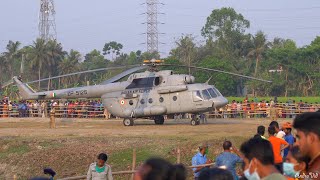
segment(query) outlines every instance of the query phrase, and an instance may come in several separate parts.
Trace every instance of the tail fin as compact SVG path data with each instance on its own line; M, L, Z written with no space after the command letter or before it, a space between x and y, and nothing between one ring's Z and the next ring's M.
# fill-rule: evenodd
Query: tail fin
M15 76L14 78L13 76L13 80L14 82L17 86L19 90L20 96L21 94L22 99L26 100L29 99L34 99L32 98L34 93L36 92L30 88L30 87L26 85L20 80L19 79L19 78Z

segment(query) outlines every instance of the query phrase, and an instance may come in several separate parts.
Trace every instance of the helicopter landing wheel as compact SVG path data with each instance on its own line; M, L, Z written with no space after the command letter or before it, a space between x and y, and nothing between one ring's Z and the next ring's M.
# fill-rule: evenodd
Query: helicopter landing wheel
M196 119L196 125L200 125L200 120L198 119Z
M124 126L133 126L134 124L134 123L133 119L129 118L125 118L123 121Z
M191 125L194 126L198 125L196 120L194 119L193 118L190 122Z
M164 117L162 116L155 116L155 120L154 118L155 124L159 125L163 125L164 123Z

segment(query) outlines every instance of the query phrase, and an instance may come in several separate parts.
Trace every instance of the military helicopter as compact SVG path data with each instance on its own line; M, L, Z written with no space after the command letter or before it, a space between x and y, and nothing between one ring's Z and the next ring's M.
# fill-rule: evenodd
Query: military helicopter
M164 124L164 115L170 114L187 113L197 114L205 112L211 111L215 108L219 108L226 105L228 101L214 86L207 83L195 83L195 77L191 75L181 74L174 74L172 70L158 70L156 66L170 66L167 64L163 64L162 60L145 60L143 65L136 66L98 85L80 87L57 90L41 92L34 92L27 83L23 83L18 77L13 77L13 82L17 85L20 94L24 100L66 99L89 98L101 98L106 109L112 114L123 119L124 126L133 126L135 119L139 118L150 117L155 123L160 125ZM219 70L199 67L178 65L178 66L225 73L238 76L256 80L270 82L265 80ZM113 68L104 68L69 74L50 78L51 79L63 77L76 74L113 69ZM194 126L201 124L198 115L191 119L190 124ZM129 75L128 80L121 82L117 81ZM144 69L148 70L138 73L134 73ZM41 81L49 79L42 79ZM31 83L39 81L33 81Z

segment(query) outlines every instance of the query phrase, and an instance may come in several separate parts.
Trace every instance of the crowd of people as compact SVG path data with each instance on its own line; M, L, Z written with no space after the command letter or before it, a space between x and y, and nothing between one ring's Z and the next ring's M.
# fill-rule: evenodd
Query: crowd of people
M198 151L191 160L193 175L195 180L268 180L289 180L302 179L313 180L320 179L320 112L309 112L296 116L293 123L287 122L280 125L277 121L272 121L267 128L263 126L257 126L257 133L251 138L242 144L239 151L231 142L227 140L222 143L223 152L215 158L215 163L207 157L209 146L205 143L199 145ZM150 158L136 171L133 180L187 180L187 168L181 164L175 165L161 158ZM90 164L87 176L87 180L113 180L111 168L107 163L107 155L103 153L98 155L97 162ZM236 168L239 163L241 164L241 170L237 172ZM295 138L291 133L294 128L296 132ZM268 139L265 135L267 129Z
M52 101L54 100L48 101L18 101L20 102L6 100L2 100L0 103L0 118L9 117L47 117L52 109L54 109L57 116L67 118L84 118L88 117L92 118L99 117L105 117L105 113L103 105L100 100L76 101Z

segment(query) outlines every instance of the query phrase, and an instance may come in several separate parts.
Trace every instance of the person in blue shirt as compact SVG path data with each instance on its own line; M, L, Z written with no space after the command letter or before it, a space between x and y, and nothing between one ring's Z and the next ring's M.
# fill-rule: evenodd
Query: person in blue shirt
M231 142L229 141L225 141L223 144L223 148L224 152L219 155L216 159L216 164L214 164L218 167L229 170L232 173L233 179L238 180L238 176L237 176L235 168L237 163L243 162L241 155L237 149L235 148L237 147L233 147ZM233 151L234 153L231 152Z
M293 146L294 142L294 138L292 134L291 135L292 127L291 123L287 122L288 123L284 123L282 126L283 131L287 134L285 135L284 139L289 145L290 146L286 148L285 147L283 156L284 158L287 157L289 151Z
M208 146L204 144L202 145L200 145L198 150L200 151L192 158L192 166L196 166L200 165L209 164L213 162L207 158L206 153L207 155ZM192 169L194 173L194 179L197 180L199 177L200 173L204 170L209 168L208 166L204 167L204 166L200 167L197 167Z

